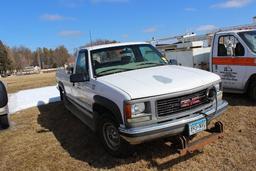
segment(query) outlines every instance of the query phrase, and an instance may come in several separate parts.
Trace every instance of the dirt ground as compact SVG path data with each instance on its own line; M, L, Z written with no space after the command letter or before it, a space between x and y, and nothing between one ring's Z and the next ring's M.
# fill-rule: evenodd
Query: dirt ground
M16 76L11 76L4 78L0 78L0 80L5 82L6 84L7 82L8 93L13 93L18 91L23 90L34 88L37 88L47 86L56 85L55 72L51 73L37 74L30 75Z
M188 156L175 159L176 155L174 155L167 142L160 140L140 145L134 147L136 152L133 156L127 159L116 159L107 154L102 147L97 138L93 133L68 111L66 110L61 102L51 104L22 111L11 116L12 125L10 129L0 132L0 170L23 170L103 170L107 169L124 171L139 170L256 170L256 112L255 114L256 104L248 101L246 97L238 95L225 95L225 99L229 101L230 105L229 110L219 118L225 125L225 138L217 142L206 147L203 152ZM157 161L163 162L160 166Z

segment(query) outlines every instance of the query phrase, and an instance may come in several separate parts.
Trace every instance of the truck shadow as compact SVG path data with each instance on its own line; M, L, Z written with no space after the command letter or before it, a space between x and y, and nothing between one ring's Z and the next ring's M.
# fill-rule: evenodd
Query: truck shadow
M224 93L223 99L227 101L228 101L229 105L232 106L256 106L256 102L255 102L250 99L249 98L246 94L238 94Z
M185 161L198 154L199 153L195 153L184 157L173 158L169 158L169 156L173 156L176 152L175 150L170 148L170 147L164 140L160 140L140 145L134 146L135 153L130 158L122 159L115 158L109 155L103 148L101 144L95 134L86 126L79 120L68 111L61 102L58 102L46 105L42 105L38 107L40 113L36 121L41 125L43 131L39 131L36 133L52 132L61 145L72 157L76 159L87 163L91 166L97 169L111 169L121 165L129 164L138 162L142 160L148 161L148 167L154 167L158 169L163 169L171 167L181 162ZM160 164L156 161L163 159L163 157L165 161Z

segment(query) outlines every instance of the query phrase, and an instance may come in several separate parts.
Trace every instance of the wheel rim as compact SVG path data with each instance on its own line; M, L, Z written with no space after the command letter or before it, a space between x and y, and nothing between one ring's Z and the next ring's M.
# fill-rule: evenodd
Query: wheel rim
M120 137L119 133L117 129L113 124L109 123L105 123L103 126L103 135L107 146L112 150L117 150L119 148L120 144Z

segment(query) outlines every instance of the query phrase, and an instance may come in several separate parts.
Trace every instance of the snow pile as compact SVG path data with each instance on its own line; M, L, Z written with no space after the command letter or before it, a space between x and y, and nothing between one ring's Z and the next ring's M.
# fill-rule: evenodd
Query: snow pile
M56 86L50 86L48 87L38 88L34 89L26 90L11 94L7 95L9 96L8 108L9 106L9 113L11 114L21 110L27 109L28 108L46 104L58 101L60 100L58 88L57 90Z

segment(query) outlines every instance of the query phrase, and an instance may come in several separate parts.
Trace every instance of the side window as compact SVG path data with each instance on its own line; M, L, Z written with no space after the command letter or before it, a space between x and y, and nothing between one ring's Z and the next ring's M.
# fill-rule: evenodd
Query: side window
M243 56L245 55L245 51L243 45L239 42L237 38L236 38L232 35L227 35L219 37L218 46L218 56Z
M88 52L80 52L78 56L76 66L76 71L75 69L76 74L82 74L87 73L88 69L87 53Z

